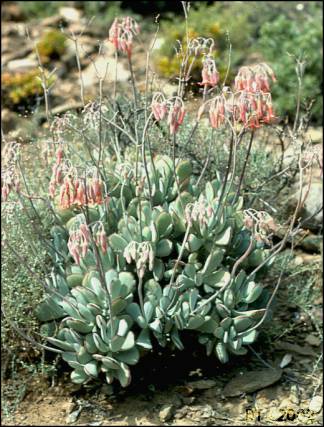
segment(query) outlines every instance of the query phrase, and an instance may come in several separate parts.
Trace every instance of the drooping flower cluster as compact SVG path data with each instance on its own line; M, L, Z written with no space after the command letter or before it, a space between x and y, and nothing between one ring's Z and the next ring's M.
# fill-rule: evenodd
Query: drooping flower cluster
M140 30L139 26L135 20L128 16L121 18L115 18L111 27L109 31L109 41L114 44L116 49L125 53L130 57L132 52L133 39L134 35L138 34Z
M89 248L90 242L90 231L86 223L81 223L77 229L70 232L69 239L67 245L70 253L74 260L76 264L80 264L81 259L85 257Z
M169 126L171 136L176 133L179 127L183 122L185 114L184 104L182 99L177 96L173 97L168 100L164 98L163 94L159 93L155 93L152 100L151 107L154 116L157 121L163 120L167 116L167 123Z
M157 121L163 120L168 111L168 107L167 102L164 97L162 93L158 92L153 95L151 106L152 111L154 116Z
M260 63L253 66L244 66L240 68L238 73L235 79L235 91L245 91L251 93L258 93L260 92L269 93L270 89L269 78L271 78L273 82L277 82L273 71L268 65L264 63Z
M192 226L194 221L198 221L199 224L202 228L204 225L208 225L209 220L213 217L215 213L213 209L204 197L200 197L198 201L191 203L187 204L185 210L185 218L188 225Z
M211 54L214 47L215 42L212 38L198 37L193 39L189 40L188 47L189 54L192 55L198 56L200 54L206 54L210 55Z
M102 252L105 253L107 252L107 236L102 221L97 221L93 226L93 232L94 240L96 245L101 248Z
M219 73L217 70L215 62L210 56L206 56L203 61L202 76L202 82L197 83L202 86L206 87L210 86L213 87L217 85L219 80Z
M146 268L146 264L148 263L149 270L151 271L153 270L154 256L154 252L150 242L145 241L140 243L133 241L128 244L124 250L124 254L126 261L130 264L133 259L136 263L136 267L140 278L144 276Z
M103 195L103 186L102 182L99 177L88 178L85 183L79 179L71 176L66 176L61 187L60 191L59 200L60 206L64 209L69 208L74 205L78 206L93 205L99 205L104 202Z
M262 122L265 123L271 123L275 117L273 111L271 98L269 78L274 82L276 81L275 75L270 67L265 62L248 67L241 67L235 79L235 90L238 95L237 101L235 104L234 120L241 122L246 127L252 129L258 128Z
M225 109L229 107L228 106L224 95L222 94L221 94L212 99L210 103L209 113L209 117L210 123L213 128L218 128L224 124L225 122Z
M264 243L270 244L269 238L273 232L277 230L277 226L273 218L267 212L263 211L257 211L251 208L244 211L244 223L245 227L251 230L255 229L254 230L254 235L257 241L262 242L266 242Z
M91 246L91 238L89 226L85 222L81 222L81 223L77 225L77 228L70 231L69 239L67 244L69 251L75 262L79 265L81 260L86 256L88 251ZM107 253L107 238L105 230L102 222L100 221L93 224L92 229L94 242L97 247L101 249L103 253Z
M73 206L76 207L98 205L104 203L104 185L96 171L89 174L84 180L79 178L76 170L63 161L64 152L61 146L56 150L56 163L53 165L52 174L49 186L49 196L53 199L58 191L59 197L59 206L63 209L67 209Z
M265 64L258 64L251 67L242 67L239 71L235 79L234 92L228 87L224 87L221 93L209 100L201 106L198 112L198 121L208 106L210 125L214 128L218 128L225 124L227 118L234 124L241 123L245 128L252 129L258 128L265 123L272 123L275 118L271 98L269 77L274 81L276 81L274 74L270 67Z

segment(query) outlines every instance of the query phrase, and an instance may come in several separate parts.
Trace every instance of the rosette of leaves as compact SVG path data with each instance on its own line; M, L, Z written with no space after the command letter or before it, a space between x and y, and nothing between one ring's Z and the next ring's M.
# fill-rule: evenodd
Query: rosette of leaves
M242 198L236 199L229 182L222 197L220 176L202 188L198 187L189 162L176 160L175 174L172 160L167 156L157 156L154 162L138 168L139 180L142 184L141 192L137 191L132 164L112 164L106 186L110 192L109 204L89 208L89 225L98 220L103 222L108 240L108 250L104 253L98 247L99 265L94 248L90 248L77 266L67 251L67 242L70 230L85 218L77 207L58 213L61 220L52 230L53 245L61 255L54 254L56 260L52 278L47 281L48 294L38 308L38 318L45 323L42 330L49 341L63 351L63 357L74 370L71 377L74 382L84 383L104 373L109 384L116 378L124 386L128 385L131 377L129 366L134 365L145 352L152 349L154 340L161 346L171 345L185 352L181 337L182 331L189 329L206 348L207 354L215 354L222 363L227 363L230 354L239 355L247 353L246 346L256 339L260 322L266 314L265 307L269 298L252 269L264 261L267 249L253 243L250 254L237 270L233 268L237 260L245 253L251 242L251 232L243 225ZM149 248L150 258L140 276L136 260L136 247L144 244ZM188 220L188 211L198 203L207 207L205 221L195 217ZM133 259L126 254L130 247L135 251Z

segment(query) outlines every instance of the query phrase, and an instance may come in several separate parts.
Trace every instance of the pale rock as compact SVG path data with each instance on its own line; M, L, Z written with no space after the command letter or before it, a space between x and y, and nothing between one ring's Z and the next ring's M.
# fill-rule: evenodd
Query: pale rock
M70 413L66 418L66 422L67 424L71 424L75 423L79 416L81 411L81 407L78 408L78 409Z
M251 393L258 390L262 389L278 381L281 377L282 373L282 369L265 369L257 371L249 371L245 372L241 375L235 377L228 382L223 391L224 397L229 397L238 396L244 393Z
M323 136L322 128L316 128L310 127L307 132L307 137L309 137L310 138L312 142L316 143L317 142L322 142Z
M312 346L320 346L321 342L320 338L312 334L310 334L306 336L305 341Z
M7 67L8 71L15 72L20 72L29 71L33 69L37 68L38 64L36 60L31 58L23 58L25 59L21 59L13 60L8 62Z
M19 119L17 114L13 112L8 109L4 108L1 112L1 124L3 131L5 134L14 129L17 127L17 123Z
M152 50L159 50L163 44L164 44L165 40L163 37L160 37L156 38L156 39L152 48Z
M159 416L160 420L164 422L170 420L172 417L174 413L174 406L172 405L164 405L161 410L160 409Z
M214 380L208 379L206 380L201 380L189 382L187 385L190 387L194 388L192 389L202 390L206 390L211 388L215 386L218 383Z
M298 407L297 409L296 405L291 402L290 398L285 398L281 400L279 405L279 409L292 409L297 411Z
M105 77L104 83L112 83L115 78L115 71L116 63L115 58L110 58L106 56L101 56L95 60L94 63L90 63L82 73L83 80L85 88L91 88L98 87L98 79L97 72L100 78L104 78L107 69L106 79ZM130 77L130 73L123 65L119 60L117 63L117 70L116 74L118 82L127 82Z
M59 14L68 22L73 22L71 23L78 22L79 22L81 18L81 12L78 10L74 8L70 7L61 7L59 10Z
M311 229L316 229L322 225L323 215L322 211L318 212L318 211L323 205L323 187L322 182L313 182L310 187L308 194L305 201L304 207L301 214L303 220L316 213L316 215L306 222L305 226ZM303 192L302 199L307 193L308 189L308 185L303 186Z
M320 412L322 408L323 404L323 397L319 395L315 395L311 400L309 406L310 411L312 411L316 413Z
M75 401L74 403L72 399L68 399L68 400L62 403L61 408L64 412L66 416L69 416L74 410L76 406Z
M167 98L171 97L175 95L176 95L177 91L177 86L169 83L165 83L162 88L162 91Z
M267 418L269 418L271 420L276 421L283 415L282 412L283 411L280 411L278 407L272 407L269 412Z
M57 28L62 21L62 16L60 15L52 15L54 16L47 17L43 19L42 20L40 23L43 27L53 27Z

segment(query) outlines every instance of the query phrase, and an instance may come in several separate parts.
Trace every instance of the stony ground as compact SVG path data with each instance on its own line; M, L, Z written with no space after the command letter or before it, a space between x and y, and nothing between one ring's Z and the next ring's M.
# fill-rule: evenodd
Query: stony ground
M312 245L298 250L293 261L296 271L285 278L281 287L273 320L266 327L247 356L235 359L225 366L221 366L215 358L205 356L202 348L190 347L190 351L161 354L157 356L147 355L133 370L133 381L127 391L114 386L97 384L90 388L82 388L70 384L66 366L58 364L56 375L29 373L28 368L16 370L14 375L10 374L10 367L2 382L2 424L8 425L210 425L322 425L322 336L321 258L319 245ZM25 38L24 23L12 21L13 16L8 13L3 23L2 36L2 59L5 70L25 70L36 65L31 42ZM67 108L67 103L78 105L80 91L75 89L76 72L72 47L70 46L64 61L57 63L60 78L51 95L53 109ZM92 30L87 30L80 41L84 47L81 60L84 68L84 78L87 96L92 96L97 80L91 57L96 51L98 35ZM60 21L66 20L66 31L82 30L82 21L70 12L43 21L30 29L31 37L36 37L46 29L56 27ZM13 138L27 138L24 124L29 121L8 110L2 110L4 132L10 132ZM105 59L99 58L95 59L99 73L104 67L108 57L111 64L109 74L114 71L114 57L108 48ZM128 80L129 74L126 65L121 60L117 74L121 84ZM141 48L134 54L136 70L143 70L145 57ZM299 271L309 271L314 280L305 282L298 280ZM268 280L267 286L272 287L276 281L275 272ZM111 73L107 80L107 90L112 86ZM69 94L69 100L63 94Z

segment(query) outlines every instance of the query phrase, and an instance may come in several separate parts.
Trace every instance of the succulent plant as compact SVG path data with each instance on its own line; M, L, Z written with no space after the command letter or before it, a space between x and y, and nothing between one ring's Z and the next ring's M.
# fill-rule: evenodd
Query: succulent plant
M221 186L220 178L206 184L204 190L198 187L189 161L176 159L175 174L172 160L167 155L159 155L146 166L139 164L137 184L131 163L111 163L106 185L109 196L104 203L84 208L76 204L62 210L54 198L54 204L60 222L51 229L56 259L56 267L48 281L48 295L38 308L37 313L48 341L63 351L63 359L73 368L71 380L78 383L84 383L104 372L108 384L117 379L124 388L131 381L130 366L137 363L141 355L153 348L153 339L161 346L172 345L180 350L185 349L181 339L181 330L192 330L200 343L205 345L208 355L214 353L222 363L227 363L230 353L237 355L246 354L246 346L257 338L257 324L264 315L268 297L250 269L263 262L266 249L259 243L253 242L251 232L245 225L241 197L236 202L229 184L226 189L226 197L220 200ZM69 251L69 239L81 227L86 235L78 264ZM97 223L103 224L101 231L107 238L107 246L101 246L94 237ZM246 251L249 244L252 249L236 273L235 263Z

